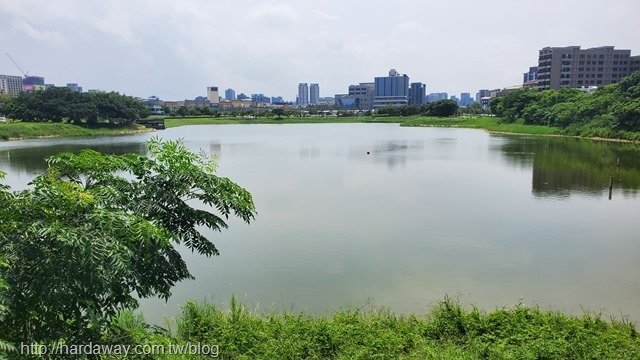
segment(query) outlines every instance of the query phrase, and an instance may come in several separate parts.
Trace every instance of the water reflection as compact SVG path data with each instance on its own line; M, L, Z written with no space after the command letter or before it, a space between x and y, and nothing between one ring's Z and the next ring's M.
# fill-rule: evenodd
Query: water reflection
M386 141L377 141L369 145L351 146L349 150L349 158L368 162L372 161L375 164L381 164L386 165L389 169L393 169L397 167L404 167L408 160L424 160L423 154L425 146L423 141L391 140ZM440 141L437 138L435 142Z
M638 154L640 146L630 143L608 142L596 142L588 140L571 138L542 138L520 137L505 137L506 141L495 147L501 152L506 163L513 167L532 169L532 192L535 196L563 198L575 194L583 194L593 197L607 196L610 177L613 177L613 184L614 190L621 190L622 196L637 196L640 189L640 158Z
M94 145L74 144L61 144L49 146L35 147L23 147L3 149L0 148L0 169L16 172L39 173L46 169L46 159L56 154L63 152L68 152L77 153L84 149L92 149L103 153L112 154L118 154L135 153L146 154L145 143L139 143L98 144Z

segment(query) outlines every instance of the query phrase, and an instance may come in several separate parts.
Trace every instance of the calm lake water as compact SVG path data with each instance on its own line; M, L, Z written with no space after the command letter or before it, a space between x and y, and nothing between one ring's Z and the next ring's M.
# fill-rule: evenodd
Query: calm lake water
M183 252L197 280L180 283L168 303L155 299L142 301L142 309L147 319L161 324L163 317L175 315L179 305L192 298L226 304L233 293L253 308L303 311L322 314L346 306L386 306L399 312L423 312L447 294L489 310L522 302L579 314L582 307L640 321L640 147L636 145L560 138L492 135L476 130L433 128L402 128L395 124L308 124L300 125L257 125L191 126L135 136L0 142L0 169L9 173L5 182L19 188L44 169L44 158L61 151L77 151L86 147L112 153L145 152L144 142L150 137L183 138L189 147L219 154L219 174L233 179L253 193L258 215L251 225L231 220L229 230L211 235L222 256L210 259ZM608 190L610 175L614 178L612 198Z

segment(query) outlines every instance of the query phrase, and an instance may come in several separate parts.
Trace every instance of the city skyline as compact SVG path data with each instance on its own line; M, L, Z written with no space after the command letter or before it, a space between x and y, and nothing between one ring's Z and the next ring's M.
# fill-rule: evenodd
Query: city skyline
M19 65L32 75L46 76L48 83L77 83L85 89L113 90L140 97L155 95L167 99L193 98L202 94L205 87L214 84L222 89L232 88L248 93L262 93L295 101L297 84L311 78L321 85L323 94L342 94L350 84L369 82L392 67L427 85L429 91L456 94L487 88L500 88L521 83L522 71L536 64L539 49L549 46L580 45L584 48L611 45L638 53L640 46L634 27L635 14L640 13L640 2L618 1L615 6L593 1L542 2L530 3L540 8L552 3L555 11L540 18L521 12L523 4L503 1L485 2L460 1L453 4L424 4L419 2L401 1L394 3L394 11L388 11L388 4L344 4L331 0L321 4L288 1L273 3L250 1L240 4L193 1L159 3L151 8L145 1L87 3L79 1L44 3L29 0L18 2L0 1L0 38L3 52L11 54ZM0 73L20 75L18 69L2 53ZM535 27L522 25L536 19Z

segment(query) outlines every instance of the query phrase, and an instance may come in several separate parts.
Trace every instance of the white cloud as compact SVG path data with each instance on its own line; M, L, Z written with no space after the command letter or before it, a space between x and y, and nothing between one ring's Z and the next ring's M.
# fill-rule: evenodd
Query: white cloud
M324 20L335 21L339 20L342 18L340 16L336 15L331 15L323 11L319 10L314 10L314 13L320 18Z
M56 46L65 44L66 40L63 34L57 31L45 30L41 30L37 29L31 25L24 21L17 20L13 22L13 29L19 32L26 34L30 38L40 43L44 43Z
M278 26L283 24L296 22L298 19L298 14L288 5L281 3L272 5L266 4L257 6L249 11L249 17L266 25L271 26Z

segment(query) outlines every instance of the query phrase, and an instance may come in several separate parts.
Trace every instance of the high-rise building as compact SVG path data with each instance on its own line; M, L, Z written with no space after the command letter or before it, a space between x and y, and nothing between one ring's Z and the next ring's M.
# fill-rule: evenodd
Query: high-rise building
M538 67L530 67L528 71L524 73L523 74L523 84L525 84L531 81L537 80Z
M319 92L319 84L315 83L311 83L310 86L310 104L314 105L318 105L320 97Z
M83 91L82 86L80 86L76 83L68 83L67 82L66 87L72 91L77 92L81 92Z
M11 94L16 95L20 93L23 89L23 81L22 77L18 76L8 75L0 75L0 94Z
M630 59L630 73L637 72L635 71L640 71L640 55L635 55L637 56L632 56Z
M395 69L391 69L388 76L384 77L375 77L374 81L375 87L374 108L381 108L387 106L396 106L408 104L409 92L409 77L405 74L399 74Z
M344 109L357 109L357 104L358 100L356 96L355 95L343 94L336 94L334 98L335 98L334 102L335 106Z
M237 100L245 100L250 98L250 97L243 93L241 93L237 95Z
M23 80L23 85L45 85L45 81L44 77L32 76L25 76Z
M459 105L460 105L460 100L454 95L453 94L450 98L450 100L454 102Z
M594 86L602 86L617 81L631 72L631 50L616 50L613 45L586 49L582 49L578 46L570 46L568 47L545 47L539 51L539 55L537 79L537 89L555 89L571 87Z
M420 82L411 83L409 91L409 105L421 105L424 103L426 94L426 85Z
M251 101L254 103L269 103L271 102L271 98L261 93L259 94L252 94L251 97Z
M271 103L274 104L283 104L285 103L284 99L280 96L276 96L278 97L271 97Z
M309 88L307 83L300 83L298 86L298 90L297 105L301 107L305 107L309 105Z
M348 88L348 95L355 96L356 108L360 110L369 110L373 108L374 99L375 93L375 87L374 83L360 83L357 85L350 85Z
M444 92L439 92L441 93L430 93L429 96L428 94L426 99L428 103L435 102L441 100L446 100L449 98L448 93Z
M474 102L470 94L471 93L461 93L460 102L460 106L467 107L467 106L471 106L473 103Z
M225 91L225 99L228 100L236 100L236 94L234 90L230 88L226 90Z
M485 97L490 97L490 90L486 89L480 89L476 94L475 101L479 103L480 101L481 103L481 99Z
M218 107L220 102L220 100L219 91L217 86L209 86L211 87L207 87L207 100L208 100L211 107Z

